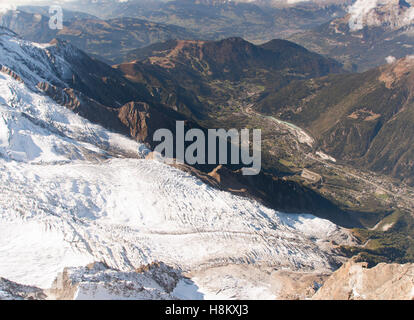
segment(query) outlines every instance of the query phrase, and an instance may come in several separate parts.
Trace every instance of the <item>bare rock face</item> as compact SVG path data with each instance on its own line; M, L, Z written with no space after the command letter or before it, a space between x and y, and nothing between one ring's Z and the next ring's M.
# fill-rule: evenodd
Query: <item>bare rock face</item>
M314 300L414 300L414 264L407 264L403 265L395 264L380 264L373 268L368 269L366 263L357 263L351 260L329 277L322 287L313 297Z
M178 114L164 106L160 105L151 105L145 102L129 102L121 107L113 107L104 105L76 90L69 88L60 88L45 82L40 82L37 87L56 102L92 122L111 130L131 137L141 142L148 144L152 147L158 144L152 140L155 131L160 128L166 128L172 130L175 128L175 119L179 119Z
M0 72L4 73L11 76L11 77L20 82L24 82L23 81L20 77L20 76L15 73L14 71L9 68L5 66L0 65Z
M166 128L172 130L175 128L175 120L169 116L171 115L166 114L169 110L153 107L146 103L142 102L131 102L126 104L119 109L118 117L122 124L129 130L128 134L139 141L150 144L153 147L157 145L152 139L155 131L160 128Z

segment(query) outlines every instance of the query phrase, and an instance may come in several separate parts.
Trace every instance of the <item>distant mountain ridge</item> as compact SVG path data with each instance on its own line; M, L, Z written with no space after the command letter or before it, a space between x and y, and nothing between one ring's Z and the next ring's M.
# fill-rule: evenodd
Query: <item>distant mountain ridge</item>
M46 43L56 38L68 41L89 54L99 58L109 63L115 63L120 62L124 54L133 49L146 46L152 43L178 38L187 39L197 38L198 37L184 28L163 24L150 22L134 18L119 18L108 20L103 20L86 15L80 15L76 13L72 13L69 17L64 16L64 28L61 30L53 30L49 28L49 19L48 15L42 15L45 13L43 9L32 10L30 10L36 13L29 13L21 10L17 11L8 11L4 13L0 13L0 25L12 30L18 34L23 38L30 41L37 41Z
M303 2L297 3L293 6L274 6L268 1L230 1L218 0L204 1L186 0L164 1L133 1L117 2L107 0L97 3L90 1L74 1L65 3L66 7L72 10L81 10L99 16L103 19L109 19L123 17L132 17L160 23L181 26L198 35L198 39L209 40L219 40L225 38L237 36L258 43L265 42L299 30L306 30L328 21L335 17L342 16L346 13L346 6L349 1L323 1L324 5L320 5L314 2Z
M366 71L371 68L379 66L385 63L387 57L399 59L412 54L414 46L414 8L411 1L387 0L376 3L360 1L350 8L350 13L342 18L335 19L312 30L292 35L286 38L311 50L333 58L345 64L348 70Z
M218 41L193 41L175 40L132 51L124 57L125 61L139 60L143 63L161 67L170 72L176 72L180 77L179 69L187 70L185 74L191 73L196 76L225 79L236 81L247 78L261 78L264 82L277 76L276 71L288 78L313 77L330 73L343 72L340 64L332 59L328 59L307 50L300 46L285 40L274 40L259 46L253 44L239 37L234 37Z

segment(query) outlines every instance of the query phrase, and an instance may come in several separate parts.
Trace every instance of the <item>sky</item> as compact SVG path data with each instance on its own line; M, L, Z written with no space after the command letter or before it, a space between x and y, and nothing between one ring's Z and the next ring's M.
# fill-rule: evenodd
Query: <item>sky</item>
M52 4L56 4L73 1L75 0L48 0L50 1L44 0L0 0L0 11L2 11L10 9L14 9L17 7L15 6L24 5L33 5Z

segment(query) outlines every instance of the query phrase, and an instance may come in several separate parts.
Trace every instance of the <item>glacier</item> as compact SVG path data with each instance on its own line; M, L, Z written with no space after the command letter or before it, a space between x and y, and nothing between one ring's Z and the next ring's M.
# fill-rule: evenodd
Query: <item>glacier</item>
M280 213L255 201L215 189L185 172L145 157L150 151L144 145L92 123L46 97L36 86L38 82L52 82L64 85L64 79L71 74L70 66L53 46L24 41L11 34L3 33L0 37L0 64L13 71L19 78L6 72L0 73L0 277L25 285L48 289L64 269L81 267L98 261L121 272L131 272L144 265L159 261L190 275L196 271L231 265L248 265L258 269L266 267L284 270L314 272L332 272L339 258L331 242L352 243L350 232L313 215ZM273 293L256 285L249 285L236 275L230 285L236 291L239 282L252 290L245 290L235 298L277 298ZM235 291L223 296L203 288L205 281L198 276L192 279L200 292L211 298L233 298ZM176 295L188 298L187 290L194 284L179 282ZM88 297L103 297L99 294Z

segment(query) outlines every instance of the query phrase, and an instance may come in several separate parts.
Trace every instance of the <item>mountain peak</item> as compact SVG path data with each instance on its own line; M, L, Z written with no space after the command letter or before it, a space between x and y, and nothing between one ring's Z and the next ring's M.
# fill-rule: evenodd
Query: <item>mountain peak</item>
M395 30L412 24L414 20L414 9L412 0L374 0L376 1L358 0L349 8L349 26L352 32L363 29L365 27L382 27Z

